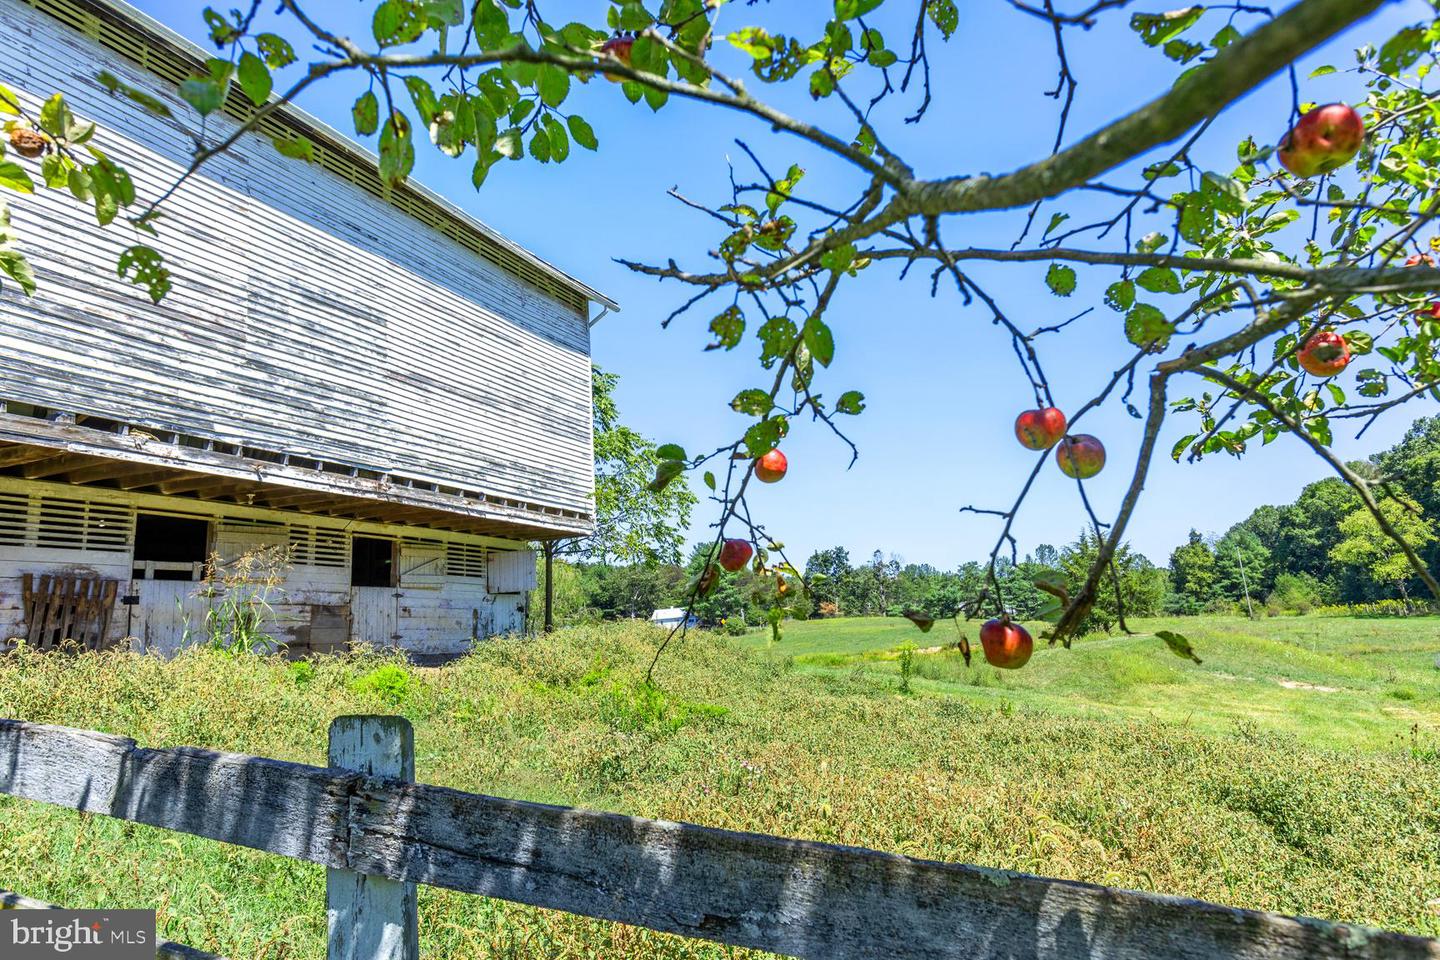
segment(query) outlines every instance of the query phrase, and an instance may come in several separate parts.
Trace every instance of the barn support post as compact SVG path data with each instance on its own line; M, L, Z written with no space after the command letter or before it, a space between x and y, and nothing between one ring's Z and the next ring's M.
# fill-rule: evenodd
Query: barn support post
M328 932L327 960L419 960L416 884L328 867L326 892ZM414 782L414 730L409 721L401 717L381 716L341 716L332 721L329 733L328 766L378 777Z
M543 542L545 586L544 593L544 620L543 631L547 634L554 632L553 609L553 599L554 595L553 580L553 561L558 541L549 540Z

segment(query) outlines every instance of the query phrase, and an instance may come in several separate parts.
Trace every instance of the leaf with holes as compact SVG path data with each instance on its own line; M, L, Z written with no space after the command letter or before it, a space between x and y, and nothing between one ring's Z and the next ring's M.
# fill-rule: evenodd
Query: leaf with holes
M836 403L835 412L848 415L859 415L865 408L864 396L861 391L851 390L842 394Z
M1046 284L1054 295L1062 297L1070 297L1076 289L1076 271L1070 266L1052 262L1046 274Z
M738 393L732 401L730 406L737 412L756 417L762 417L768 414L773 407L773 403L768 393L764 390L756 388L749 388Z
M153 302L159 303L170 290L172 286L170 272L164 266L163 258L157 250L145 245L136 245L128 248L120 254L117 264L117 276L123 279L128 278L134 284L146 287Z

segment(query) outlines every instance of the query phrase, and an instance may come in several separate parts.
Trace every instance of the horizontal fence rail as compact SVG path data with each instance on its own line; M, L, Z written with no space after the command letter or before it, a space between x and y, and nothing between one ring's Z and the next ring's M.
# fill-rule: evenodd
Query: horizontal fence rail
M169 829L389 880L436 886L734 945L804 957L1005 958L1032 960L1219 960L1421 960L1440 960L1440 941L1345 924L1244 910L1191 900L838 846L491 797L348 771L192 748L144 749L125 737L0 719L0 793Z

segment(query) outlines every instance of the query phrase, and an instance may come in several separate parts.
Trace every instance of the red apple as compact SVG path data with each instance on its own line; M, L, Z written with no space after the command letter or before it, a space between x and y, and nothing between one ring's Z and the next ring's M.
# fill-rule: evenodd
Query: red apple
M1423 307L1413 312L1417 315L1427 315L1434 319L1440 319L1440 301L1434 301L1427 307Z
M1431 267L1435 266L1433 257L1428 254L1415 254L1406 259L1405 267L1412 267L1420 265Z
M1106 460L1105 450L1102 443L1094 436L1083 434L1078 434L1062 439L1056 447L1056 462L1063 474L1073 478L1087 479L1097 475L1104 467Z
M989 620L981 627L979 634L985 658L993 666L1004 669L1018 669L1028 662L1033 652L1033 640L1027 630L1020 625L1003 618Z
M757 460L755 467L755 476L761 481L767 483L775 483L784 477L788 468L787 457L777 449L773 449Z
M602 56L611 56L621 61L624 65L631 66L634 37L620 35L609 39L600 47ZM626 78L619 75L605 73L605 78L613 82L624 82Z
M1015 424L1015 433L1022 446L1032 450L1045 450L1051 448L1064 436L1068 421L1062 411L1053 407L1027 410L1018 415Z
M1279 146L1278 159L1285 168L1300 177L1310 177L1330 172L1349 162L1358 151L1363 141L1365 132L1364 122L1356 111L1345 104L1336 103L1317 107L1303 115Z
M1319 377L1331 377L1341 372L1348 364L1351 358L1349 345L1342 336L1331 329L1315 333L1301 348L1296 355L1299 365L1308 372Z
M730 572L734 572L743 568L754 553L751 544L745 540L736 538L725 540L720 551L719 562L724 569Z

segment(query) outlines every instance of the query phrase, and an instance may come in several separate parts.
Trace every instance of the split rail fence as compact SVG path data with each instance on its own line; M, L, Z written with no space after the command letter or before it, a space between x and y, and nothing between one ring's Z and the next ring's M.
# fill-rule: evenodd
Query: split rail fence
M1192 900L838 846L498 798L413 782L413 731L401 717L341 717L330 728L329 768L192 748L144 749L126 737L0 719L0 793L236 844L326 866L330 960L416 960L418 935L415 884L425 884L738 946L810 958L1008 958L1012 960L1340 960L1440 960L1440 941L1351 925L1244 910Z

